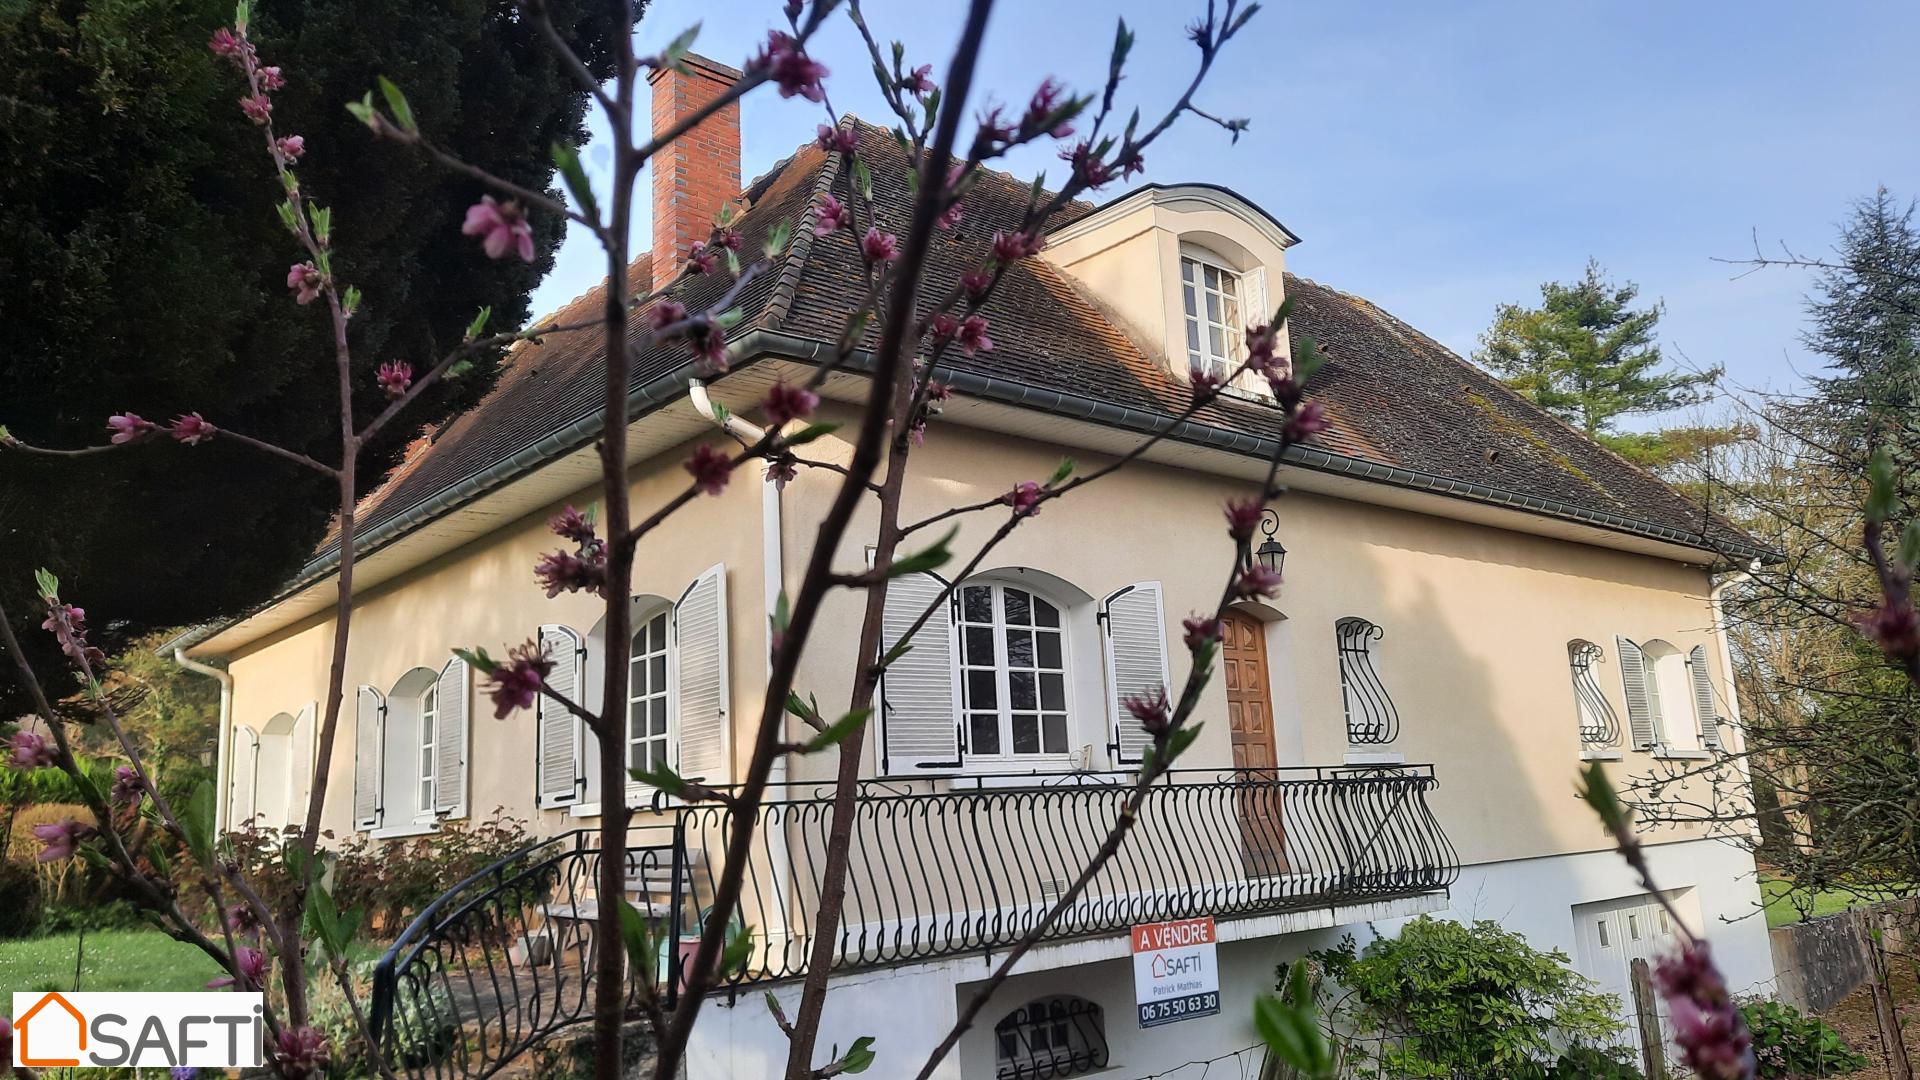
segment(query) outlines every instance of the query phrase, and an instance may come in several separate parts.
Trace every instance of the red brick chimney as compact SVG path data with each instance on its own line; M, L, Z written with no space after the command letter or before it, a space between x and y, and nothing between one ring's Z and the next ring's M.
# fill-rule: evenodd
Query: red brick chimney
M651 260L652 287L657 290L677 277L692 243L709 237L716 214L742 189L739 105L733 101L651 158L653 238ZM684 72L658 68L648 76L651 87L652 131L656 136L720 95L742 75L741 71L689 52L683 58Z

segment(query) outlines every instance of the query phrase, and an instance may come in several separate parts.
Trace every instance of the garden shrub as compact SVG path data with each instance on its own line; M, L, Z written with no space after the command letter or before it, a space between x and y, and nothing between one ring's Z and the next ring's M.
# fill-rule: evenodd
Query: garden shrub
M39 880L34 871L27 866L6 860L0 860L0 941L25 937L35 932L39 926L42 908Z
M1357 1034L1353 1056L1364 1074L1447 1080L1547 1080L1559 1065L1562 1047L1611 1047L1620 1031L1618 998L1596 991L1592 982L1572 969L1564 952L1540 950L1489 920L1468 924L1422 916L1407 923L1394 938L1379 938L1360 950L1350 934L1336 947L1310 955L1342 993L1331 1011L1336 1024ZM1603 1048L1580 1053L1608 1054Z
M1582 1044L1570 1047L1563 1052L1546 1074L1547 1080L1645 1080L1644 1075L1637 1065L1635 1052L1630 1047L1618 1046L1602 1047Z
M1740 1005L1741 1012L1752 1034L1759 1075L1763 1080L1844 1076L1866 1067L1870 1060L1848 1046L1837 1030L1818 1017L1804 1014L1788 1004L1771 1001L1762 1001Z

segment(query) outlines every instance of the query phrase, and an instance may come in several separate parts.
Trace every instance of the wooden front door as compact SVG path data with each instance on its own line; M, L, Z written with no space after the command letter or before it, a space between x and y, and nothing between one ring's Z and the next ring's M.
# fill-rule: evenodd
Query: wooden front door
M1239 612L1228 612L1223 620L1221 662L1226 687L1233 760L1243 786L1238 799L1244 866L1249 874L1266 875L1286 870L1279 792L1269 781L1277 778L1272 699L1264 624Z

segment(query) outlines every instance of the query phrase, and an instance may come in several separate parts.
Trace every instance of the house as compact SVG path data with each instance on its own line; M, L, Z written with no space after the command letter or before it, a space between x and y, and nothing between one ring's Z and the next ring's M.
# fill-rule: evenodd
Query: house
M1334 428L1288 456L1269 539L1289 581L1279 600L1237 607L1182 770L1149 800L1141 827L1047 943L1028 956L941 1076L1143 1075L1254 1044L1250 1006L1281 960L1425 911L1494 919L1572 957L1608 989L1625 992L1628 965L1673 935L1572 790L1585 760L1643 773L1659 759L1710 760L1739 742L1713 574L1759 555L1739 534L1369 302L1288 272L1295 234L1232 190L1170 183L1062 212L1043 255L1012 268L988 309L995 349L951 361L955 397L915 454L903 509L909 520L1047 476L1064 455L1093 468L1166 426L1188 399L1189 366L1233 363L1241 326L1290 297L1292 339L1311 336L1333 359L1311 384ZM1180 618L1213 604L1232 551L1219 508L1258 476L1280 414L1250 385L1212 404L1137 462L1023 523L891 673L865 744L859 834L823 1047L873 1033L899 1075L946 1030L960 1002L1090 854L1145 740L1118 703L1122 693L1184 674ZM432 434L364 505L345 715L323 824L338 836L407 837L504 807L549 841L526 859L542 888L477 886L409 932L410 943L451 936L501 903L531 902L555 975L533 992L575 996L542 1014L557 1024L585 1001L582 980L560 977L592 905L593 826L609 798L644 808L627 862L633 895L667 925L689 926L717 873L727 810L598 786L595 748L559 708L490 718L455 647L500 648L538 635L561 661L555 677L598 707L602 604L586 594L546 598L532 580L551 514L597 500L598 339L558 335L516 348L490 398ZM774 601L800 573L838 475L805 469L783 489L744 477L687 507L644 543L636 570L628 764L665 763L716 786L739 781L763 692ZM749 251L782 222L801 223L776 267L742 292L731 371L702 390L747 420L775 380L801 378L839 332L860 272L849 236L815 237L803 218L837 179L836 161L809 144L740 191L738 115L731 106L653 164L654 247L629 272L699 307L727 283L678 273L686 245L737 194ZM222 742L225 820L287 821L311 779L313 715L327 683L335 550L324 550L267 606L199 635L188 652L230 660L232 727ZM739 916L756 944L745 979L791 997L807 958L833 755L781 760ZM1680 913L1711 939L1733 986L1758 987L1773 974L1749 854L1677 826L1648 836L1649 861ZM692 444L723 436L689 399L690 359L680 344L638 358L631 494L645 508L679 491ZM1136 1007L1131 928L1206 915L1216 920L1219 1003L1166 1029ZM784 1051L757 993L718 997L696 1029L689 1076L772 1075ZM996 173L970 196L961 228L940 237L929 277L943 288L1021 211L1027 185ZM826 703L847 698L861 599L833 596L797 684ZM887 133L851 120L880 203L905 218L905 161ZM717 93L730 71L699 59L655 85L656 126ZM827 417L852 417L866 383L860 358L823 384ZM490 1009L473 967L386 988L466 982L459 1008ZM897 581L891 626L943 584L922 574ZM957 549L969 552L1002 518L960 517ZM838 561L863 567L868 505ZM598 290L554 316L565 324L599 311ZM849 445L830 435L809 456L844 459ZM403 962L478 963L429 948Z

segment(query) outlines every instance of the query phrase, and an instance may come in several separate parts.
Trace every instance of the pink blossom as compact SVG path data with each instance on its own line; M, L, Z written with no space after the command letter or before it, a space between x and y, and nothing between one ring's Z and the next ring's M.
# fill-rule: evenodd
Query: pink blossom
M264 125L270 118L272 110L271 100L264 94L257 93L240 99L239 104L244 114L256 124Z
M592 544L598 542L594 524L591 519L569 504L563 510L548 521L548 528L556 535L582 545Z
M1045 245L1042 241L1025 233L1015 233L995 232L992 244L992 256L1003 263L1010 264L1042 250Z
M876 227L870 226L863 239L861 246L863 257L869 262L891 262L899 256L897 238L893 233L883 233Z
M326 1035L313 1027L300 1027L282 1030L271 1042L267 1050L278 1074L291 1080L313 1080L326 1075L330 1065L330 1052Z
M742 235L736 230L729 228L722 228L716 232L712 243L717 247L736 252L742 248L744 241Z
M1277 327L1271 327L1265 324L1247 326L1245 338L1248 352L1247 362L1249 369L1261 374L1271 376L1278 372L1277 337Z
M197 445L213 438L217 433L218 429L196 412L176 417L172 424L169 434L183 445Z
M256 911L246 903L235 903L226 909L224 918L228 929L235 933L246 933L258 929L260 925Z
M59 821L33 826L31 832L45 845L36 858L36 862L49 863L73 857L80 843L94 835L96 831L92 826L85 825L69 816Z
M932 64L924 64L915 68L907 75L899 80L899 88L923 99L935 89L936 85L930 78Z
M1224 512L1229 525L1229 535L1236 540L1241 541L1249 539L1260 522L1264 512L1264 503L1256 497L1229 500L1225 505Z
M1171 708L1165 686L1158 686L1150 693L1126 696L1122 703L1132 717L1150 734L1158 734L1168 729L1171 724Z
M782 98L800 97L815 103L823 102L825 93L820 81L830 74L829 68L808 57L798 42L786 33L777 30L769 32L767 42L758 54L748 62L747 71L767 69Z
M936 404L944 402L950 399L952 395L951 387L943 381L937 378L932 378L927 381L924 397L929 404Z
M937 341L944 341L949 340L958 332L959 322L951 314L943 311L935 314L929 322L927 328L928 334Z
M1291 442L1302 442L1320 432L1327 430L1330 425L1325 415L1323 406L1316 400L1308 400L1301 403L1290 416L1285 426L1284 436Z
M1050 76L1044 79L1031 98L1026 112L1021 121L1021 133L1025 135L1037 134L1049 117L1061 107L1064 87L1056 80ZM1062 121L1046 133L1055 138L1065 138L1070 136L1074 130L1071 123Z
M555 665L536 642L528 641L510 651L508 662L498 664L488 673L485 688L493 703L495 720L505 719L513 710L531 708L540 694Z
M404 361L395 360L382 363L377 372L376 380L381 390L389 399L396 399L402 396L410 389L413 379L413 371L410 364Z
M268 91L276 91L285 87L285 79L281 68L277 66L265 66L258 69L259 82L262 88Z
M140 441L149 437L158 431L158 426L134 413L129 412L110 416L107 426L114 433L110 439L110 443L118 445Z
M1012 508L1015 516L1032 516L1037 514L1043 490L1040 484L1034 481L1022 481L1000 499Z
M717 268L718 254L707 242L697 240L692 243L688 252L688 270L696 274L710 274Z
M1856 614L1852 619L1864 635L1878 644L1888 656L1898 659L1920 653L1920 620L1910 602L1887 603L1868 612Z
M209 42L209 47L214 54L235 61L237 65L249 49L249 45L229 28L222 25L214 31Z
M708 319L702 318L691 324L689 338L695 358L713 372L725 372L728 368L727 341L722 327Z
M1280 374L1270 371L1267 377L1268 384L1277 402L1285 408L1291 410L1299 405L1303 397L1302 389L1290 375Z
M115 769L115 780L111 789L112 802L122 805L137 805L145 796L148 787L137 770L129 765L121 765Z
M86 642L85 612L82 608L69 604L54 602L50 600L48 614L41 627L54 634L62 652L77 664L93 665L104 662L104 653Z
M1218 390L1224 383L1223 376L1210 367L1194 366L1189 369L1190 390L1196 400L1209 395Z
M694 479L695 486L702 493L708 495L719 495L725 488L730 478L732 467L731 459L723 452L708 444L700 444L683 466Z
M858 137L854 131L825 124L819 124L817 130L816 144L825 150L851 155L856 154L858 147Z
M962 320L957 333L957 342L966 354L971 356L979 352L990 351L994 348L992 340L987 336L988 322L982 315L972 314Z
M1196 614L1182 620L1184 632L1183 641L1190 650L1221 640L1222 630L1220 621L1216 616Z
M775 484L776 490L784 490L785 485L793 480L797 474L797 463L791 455L783 455L769 461L765 473L765 481Z
M304 305L310 303L320 295L325 283L325 277L312 261L293 264L289 269L286 281L287 287L294 292L297 304Z
M1007 121L1003 107L999 105L992 105L979 115L979 127L976 133L976 143L990 146L1007 143L1013 138L1014 132L1011 124Z
M942 230L951 230L963 221L964 215L964 206L960 201L956 200L943 211L936 220L936 227Z
M822 194L813 228L816 235L826 236L850 225L850 211L831 194Z
M545 589L545 594L550 600L563 592L585 592L604 596L606 581L604 546L597 541L576 552L557 551L542 555L536 562L534 570L536 583Z
M927 425L927 420L923 417L915 420L909 428L909 437L913 446L917 448L925 445Z
M1685 1061L1702 1080L1751 1080L1757 1068L1752 1049L1752 1040L1704 941L1689 938L1678 952L1657 962L1653 977L1669 1007L1675 1040L1682 1050Z
M512 250L525 262L535 261L535 250L530 225L518 204L513 201L499 203L490 195L484 195L481 200L468 209L462 229L463 235L481 237L483 250L489 258L500 259Z
M57 761L55 744L36 732L18 731L11 737L12 765L20 769L29 769L53 766Z
M299 135L289 135L277 139L275 144L276 148L287 162L296 162L304 155L304 138Z
M1277 595L1282 583L1281 577L1278 572L1256 563L1241 569L1235 579L1234 588L1235 594L1244 599L1261 598L1271 598Z
M977 300L985 296L992 284L993 279L991 274L985 271L973 271L964 275L961 279L961 286L968 297Z
M819 406L819 395L803 386L793 386L781 381L769 389L763 401L762 411L772 424L777 425L809 416Z
M655 302L648 316L649 325L656 331L663 330L669 326L684 321L687 317L687 310L684 305L670 298L661 298Z

